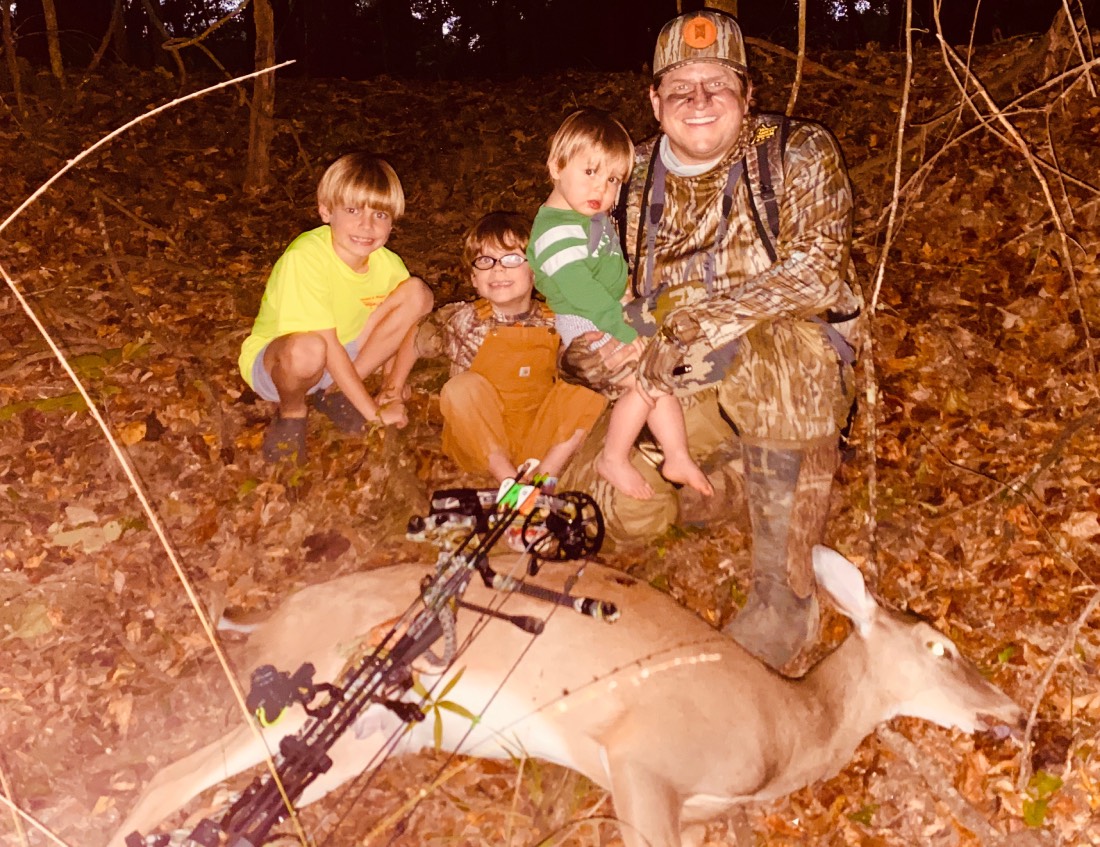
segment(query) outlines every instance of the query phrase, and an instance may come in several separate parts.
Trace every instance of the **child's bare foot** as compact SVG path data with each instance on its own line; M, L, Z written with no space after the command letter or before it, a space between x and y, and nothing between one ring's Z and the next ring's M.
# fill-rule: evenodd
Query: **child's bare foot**
M627 495L642 500L651 499L654 493L651 487L637 469L627 461L617 461L609 459L605 454L601 453L596 462L596 468L600 476L609 482L613 487Z
M671 482L685 484L707 497L714 495L714 489L706 475L690 457L686 455L682 457L672 457L666 456L660 468L662 475Z

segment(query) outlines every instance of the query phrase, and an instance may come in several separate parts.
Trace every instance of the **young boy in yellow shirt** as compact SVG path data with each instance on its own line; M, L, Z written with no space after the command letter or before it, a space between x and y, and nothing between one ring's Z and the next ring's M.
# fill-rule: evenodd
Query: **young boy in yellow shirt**
M423 280L410 276L401 258L385 247L395 219L404 213L405 197L396 173L383 159L364 152L344 155L326 170L317 188L318 211L324 225L299 235L288 247L271 271L252 333L243 343L238 363L244 379L262 399L278 403L278 409L265 434L262 451L267 462L291 458L302 464L306 455L307 398L345 432L360 433L367 423L405 426L406 379L415 359L416 324L432 309L433 295ZM374 398L368 393L363 380L382 368L383 386Z

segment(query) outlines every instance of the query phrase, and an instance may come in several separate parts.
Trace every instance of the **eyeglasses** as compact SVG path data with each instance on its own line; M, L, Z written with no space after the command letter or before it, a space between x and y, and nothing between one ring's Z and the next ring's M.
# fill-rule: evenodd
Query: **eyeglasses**
M503 267L509 269L517 268L527 261L524 255L517 253L508 253L498 258L485 255L479 256L473 260L472 264L474 268L485 271L494 268L498 263Z

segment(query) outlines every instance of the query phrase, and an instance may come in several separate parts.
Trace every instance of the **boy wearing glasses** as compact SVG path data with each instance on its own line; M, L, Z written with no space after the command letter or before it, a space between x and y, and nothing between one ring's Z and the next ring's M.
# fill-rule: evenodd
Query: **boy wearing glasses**
M584 108L568 116L552 139L547 164L554 189L535 217L528 254L535 276L535 285L557 314L556 325L563 339L565 374L575 376L586 372L570 365L574 356L585 357L607 344L607 351L622 350L622 366L602 384L579 380L616 402L610 416L605 443L595 466L600 476L622 493L640 500L651 499L654 490L629 460L635 441L645 424L660 444L664 458L659 470L668 481L686 484L708 497L713 494L713 486L689 454L684 418L677 398L661 391L642 392L634 374L646 341L625 320L622 301L627 287L627 266L609 213L634 160L634 147L625 128L605 111Z
M463 260L479 299L473 302L448 304L435 311L422 323L416 339L416 353L424 357L446 356L451 362L450 377L439 395L444 424L441 448L466 472L491 475L499 482L514 476L518 464L530 457L540 458L540 471L557 478L607 404L598 393L557 380L557 359L560 343L553 312L542 302L531 299L534 278L525 256L529 230L525 218L510 212L491 212L472 225L465 237Z

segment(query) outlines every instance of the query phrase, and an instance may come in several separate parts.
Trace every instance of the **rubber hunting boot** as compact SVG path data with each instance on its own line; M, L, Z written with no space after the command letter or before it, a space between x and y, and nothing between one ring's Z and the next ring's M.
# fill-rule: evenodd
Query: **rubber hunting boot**
M748 601L723 630L773 669L780 669L818 637L819 612L812 562L812 547L823 540L833 476L838 463L837 439L832 436L808 442L784 442L742 438L746 490L752 530L753 583Z

